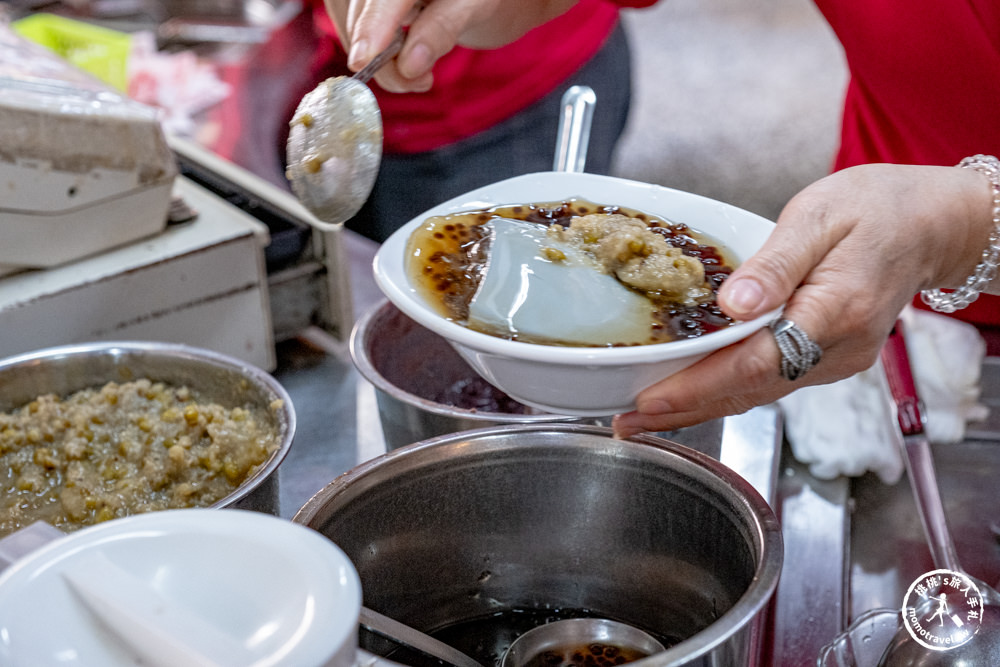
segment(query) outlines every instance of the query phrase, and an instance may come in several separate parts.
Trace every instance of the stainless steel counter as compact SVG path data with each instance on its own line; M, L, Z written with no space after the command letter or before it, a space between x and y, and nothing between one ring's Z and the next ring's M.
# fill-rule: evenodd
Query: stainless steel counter
M274 375L289 392L297 413L297 433L293 447L280 469L281 516L289 518L316 492L337 476L361 462L384 452L373 389L357 372L350 358L348 343L317 328L309 328L296 337L280 342L277 346L278 365ZM351 296L355 313L359 313L382 299L371 275L371 262L377 247L374 243L345 230L344 236Z
M785 564L775 606L772 665L813 665L820 650L858 617L871 609L900 607L907 589L920 575L934 569L907 478L888 486L872 473L855 479L817 480L786 451L782 458L777 505L785 539ZM1000 466L1000 359L989 357L983 365L982 400L992 411L985 422L970 424L963 443L932 445L939 485L949 525L962 565L972 574L992 584L1000 580L1000 518L1000 488L995 479Z
M983 399L992 410L986 422L971 424L964 442L932 446L939 486L950 531L962 566L976 577L995 585L1000 579L1000 489L997 478L1000 467L1000 359L990 357L983 366ZM851 620L868 609L883 606L894 607L900 605L907 588L921 574L934 569L909 484L905 478L895 485L884 485L873 474L853 481L850 519L849 584L847 588L848 609Z

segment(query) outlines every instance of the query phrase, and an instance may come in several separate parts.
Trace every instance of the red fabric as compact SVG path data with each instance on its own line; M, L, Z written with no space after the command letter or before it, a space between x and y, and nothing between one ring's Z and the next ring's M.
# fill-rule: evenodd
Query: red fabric
M371 82L385 122L384 151L394 154L408 154L433 150L479 133L507 119L542 98L584 64L598 51L615 26L621 6L647 7L656 0L580 0L577 5L561 16L533 30L513 44L494 50L476 50L458 47L440 59L434 69L434 86L427 93L401 94L387 93ZM329 76L332 63L342 68L346 58L337 40L335 29L321 2L313 3L315 24L329 39L315 60L317 77Z
M979 153L1000 155L1000 2L991 0L815 0L844 47L851 78L846 95L840 149L835 162L835 169L871 162L936 165L956 165L963 157ZM985 295L955 316L977 324L1000 326L1000 297Z

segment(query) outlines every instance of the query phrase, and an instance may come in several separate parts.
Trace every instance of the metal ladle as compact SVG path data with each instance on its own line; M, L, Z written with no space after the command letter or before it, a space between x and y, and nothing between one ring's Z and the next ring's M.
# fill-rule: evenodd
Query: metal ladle
M380 167L382 152L383 128L378 103L367 83L381 67L397 55L404 41L404 31L398 30L392 43L365 67L354 75L328 78L302 98L291 121L286 148L286 175L299 201L321 221L333 224L345 222L357 213L370 195Z
M575 618L554 621L534 628L517 637L506 650L501 660L500 667L523 667L530 664L566 665L578 663L581 658L573 654L588 654L583 661L589 656L594 662L617 657L625 658L629 662L650 656L665 650L663 644L644 631L626 624L602 618Z
M479 662L447 644L429 635L366 607L362 607L359 620L361 626L376 634L408 648L413 649L442 661L455 667L483 667Z
M1000 593L984 582L968 575L960 566L955 547L948 529L935 473L929 442L924 431L922 405L915 388L901 322L897 323L882 351L881 357L897 412L897 420L903 435L904 460L920 518L926 535L935 567L964 575L976 585L983 598L982 621L977 634L963 644L943 650L932 650L916 642L905 627L900 627L882 656L878 667L983 666L1000 664Z

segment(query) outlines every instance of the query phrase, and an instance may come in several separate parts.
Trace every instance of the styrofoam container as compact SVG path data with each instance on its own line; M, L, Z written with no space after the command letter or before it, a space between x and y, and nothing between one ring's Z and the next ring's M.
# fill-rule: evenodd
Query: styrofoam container
M0 24L0 88L6 93L0 97L0 212L0 270L51 267L158 233L165 228L177 166L159 121L158 110L129 99L106 84L86 75L44 48L25 39Z

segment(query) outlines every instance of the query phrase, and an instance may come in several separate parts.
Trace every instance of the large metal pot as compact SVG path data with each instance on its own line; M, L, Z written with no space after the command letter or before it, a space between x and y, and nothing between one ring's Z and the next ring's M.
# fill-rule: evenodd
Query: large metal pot
M675 645L635 664L650 667L754 665L760 645L764 610L778 582L782 561L782 540L777 518L751 485L719 462L686 447L651 435L617 441L605 427L568 424L498 426L440 437L405 447L363 464L334 480L304 505L293 520L320 531L346 551L360 573L366 606L429 632L511 610L584 610L633 625Z
M47 392L62 396L87 388L98 387L110 381L122 382L144 378L176 385L186 385L203 396L229 408L249 404L266 407L277 401L282 401L277 413L280 445L265 463L233 492L211 506L217 508L237 508L279 514L278 467L291 447L296 425L295 413L289 396L280 384L263 370L234 358L207 350L179 344L127 341L123 342L101 342L54 347L0 360L0 411L12 410Z
M515 401L482 380L445 339L413 321L388 301L383 301L362 315L351 332L350 349L353 362L359 371L375 388L380 420L387 449L391 450L436 436L495 425L552 422L580 422L579 418L541 413ZM474 387L479 401L490 407L476 406L471 398L464 405L456 387ZM443 398L450 394L457 400Z

